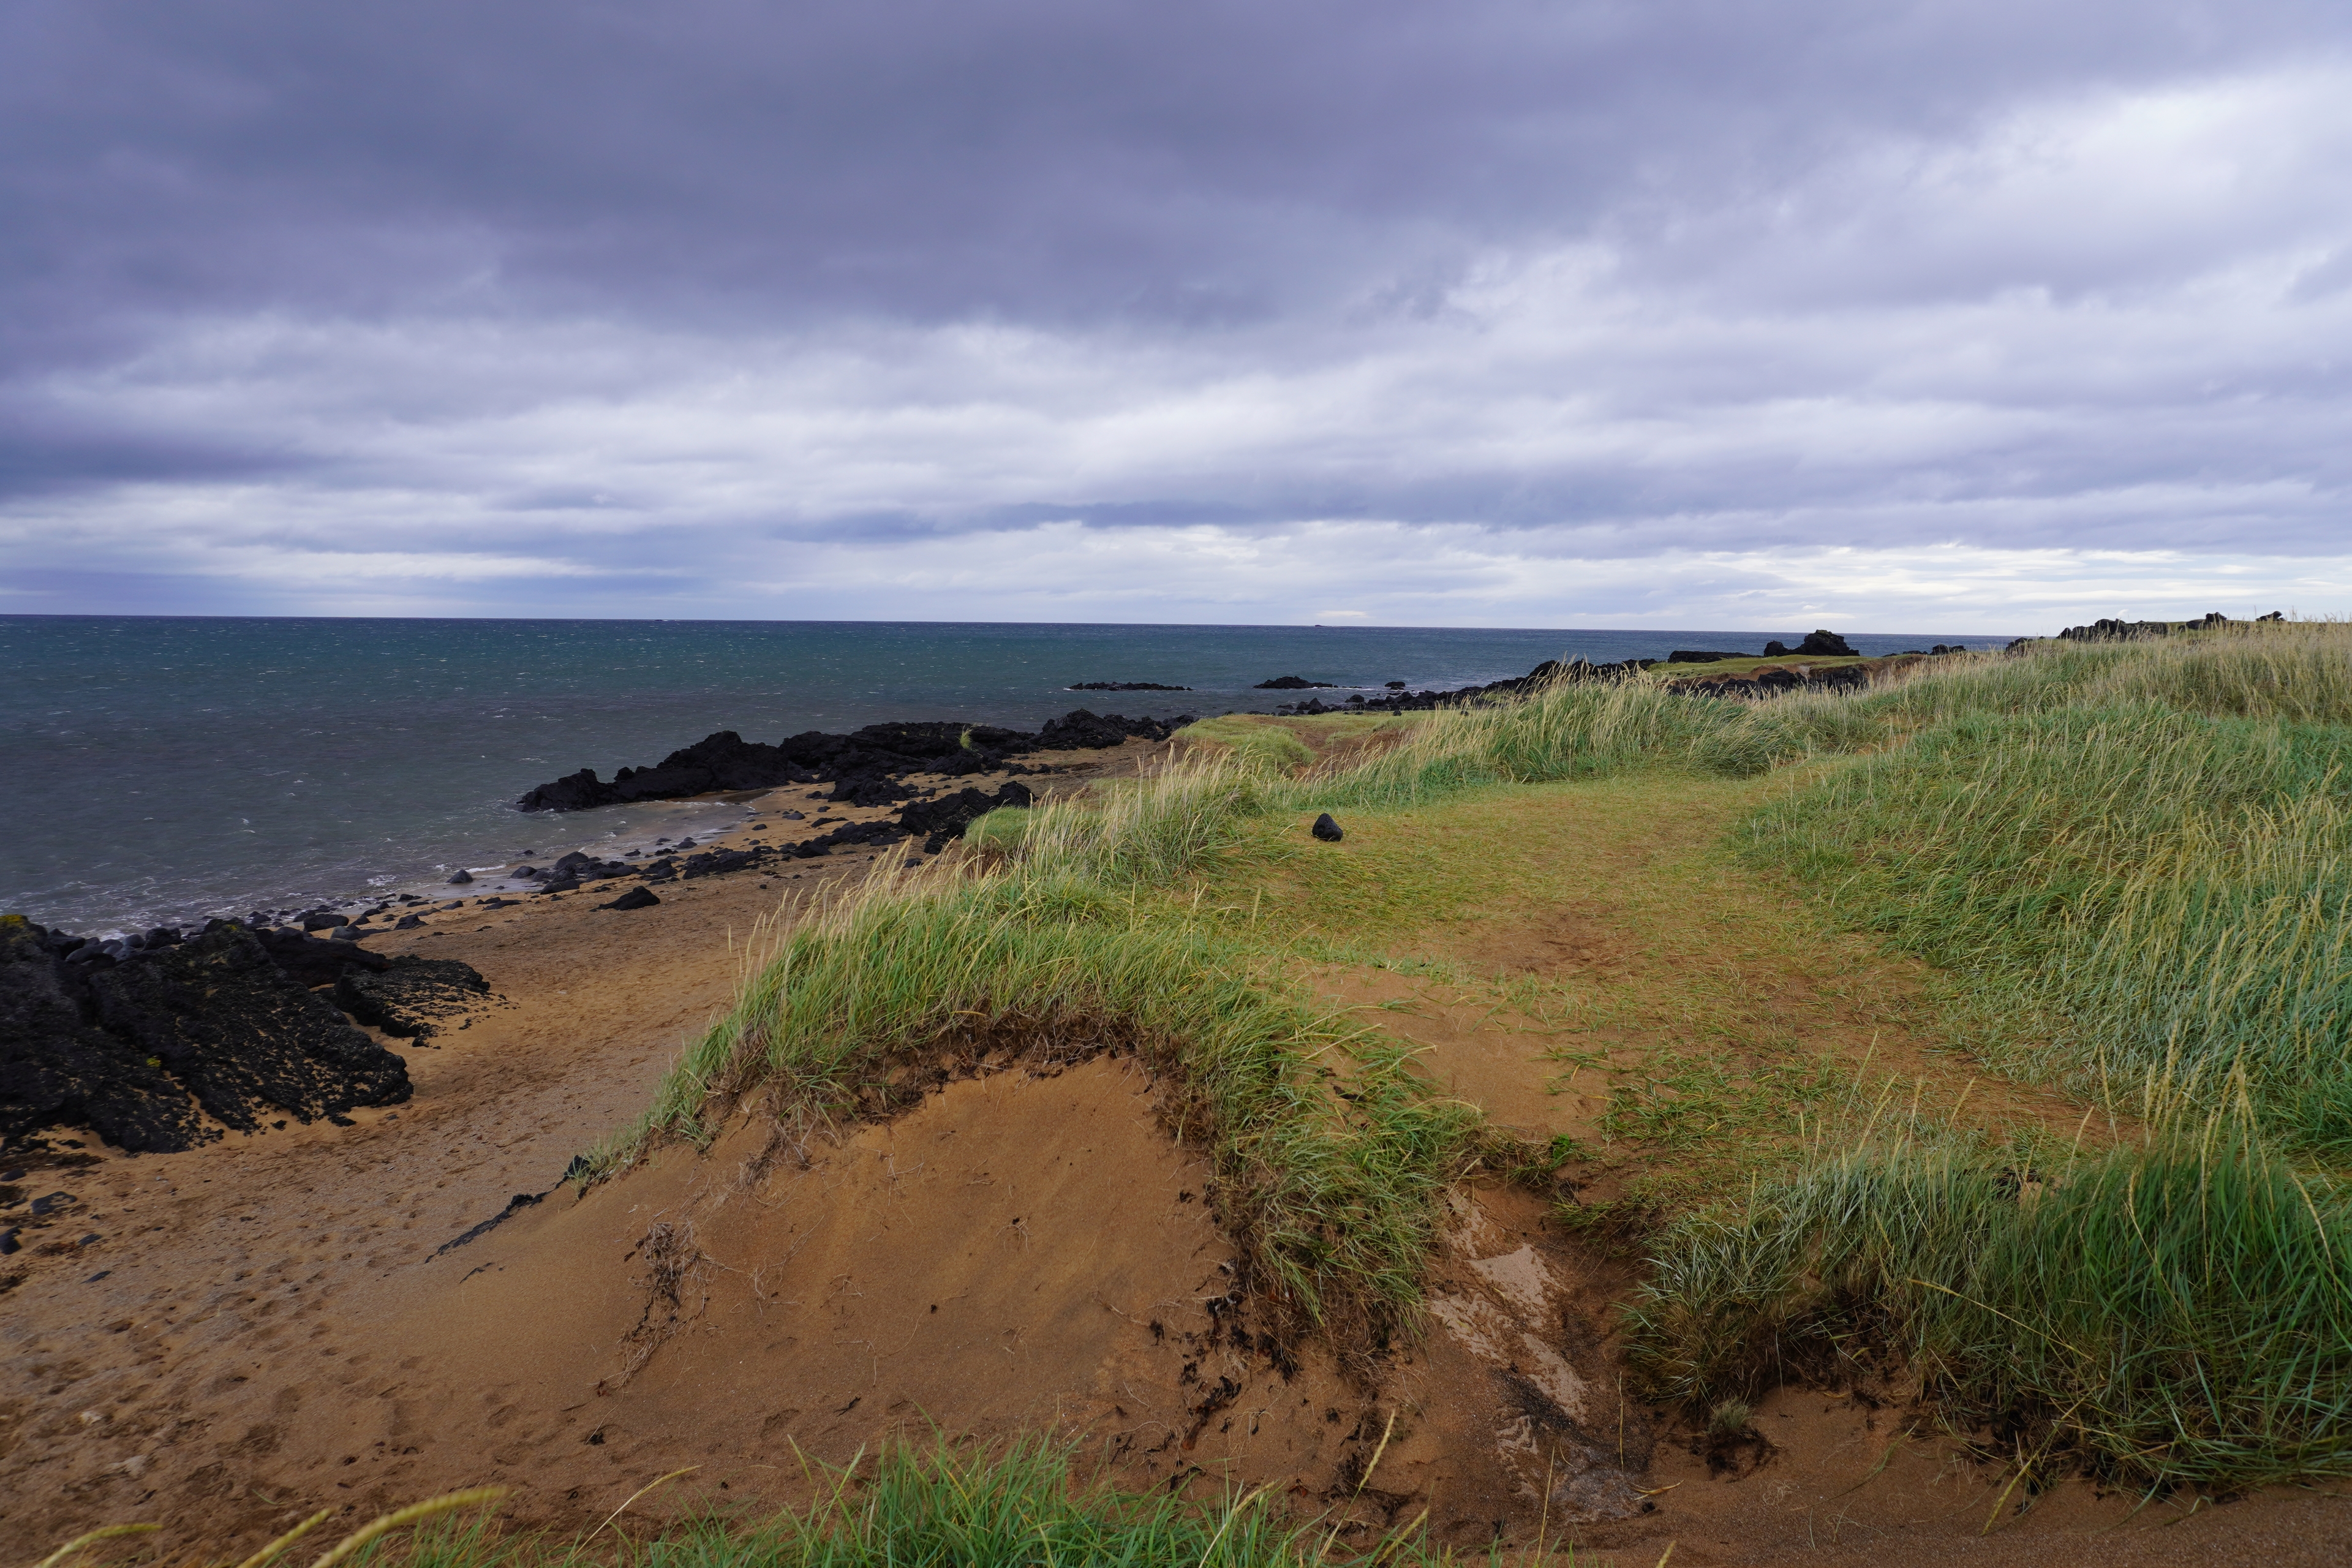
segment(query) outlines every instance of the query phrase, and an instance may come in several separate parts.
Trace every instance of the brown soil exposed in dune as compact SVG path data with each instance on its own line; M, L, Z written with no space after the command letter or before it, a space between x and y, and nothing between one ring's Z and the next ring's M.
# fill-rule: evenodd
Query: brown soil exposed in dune
M352 1517L461 1484L510 1484L508 1518L566 1531L593 1525L656 1476L697 1467L631 1508L647 1520L804 1495L804 1463L841 1463L894 1436L996 1441L1026 1432L1061 1435L1129 1486L1273 1486L1301 1509L1346 1518L1345 1541L1419 1518L1445 1542L1577 1545L1580 1562L1673 1563L2316 1563L2352 1560L2352 1500L2283 1490L2219 1506L2187 1497L2146 1507L2072 1481L2024 1500L1893 1399L1787 1390L1759 1404L1748 1436L1715 1446L1624 1397L1613 1310L1636 1283L1631 1264L1584 1249L1535 1194L1490 1184L1452 1197L1423 1335L1385 1348L1289 1334L1238 1279L1239 1252L1214 1220L1214 1174L1165 1124L1146 1069L1121 1055L997 1056L890 1120L780 1139L762 1115L732 1121L707 1153L676 1146L583 1195L554 1184L571 1155L632 1119L677 1050L728 1000L740 971L732 947L788 889L857 867L814 862L801 878L745 874L664 886L658 908L616 914L586 891L485 915L469 909L377 945L472 963L504 997L406 1055L418 1094L395 1110L137 1160L91 1147L35 1171L25 1185L71 1192L86 1246L18 1255L0 1268L0 1552L29 1560L95 1523L160 1520L159 1560L231 1560L320 1505ZM1335 964L1318 972L1324 994L1430 1049L1424 1066L1502 1121L1532 1133L1591 1133L1607 1097L1553 1057L1557 1028L1429 979ZM1619 993L1671 990L1677 957L1612 918L1597 879L1591 908L1502 909L1448 937L1450 955L1479 973L1567 976ZM1921 1074L1960 1071L1872 1018L1867 985L1848 952L1824 942L1822 973L1718 973L1768 1028L1848 1049L1914 1052Z

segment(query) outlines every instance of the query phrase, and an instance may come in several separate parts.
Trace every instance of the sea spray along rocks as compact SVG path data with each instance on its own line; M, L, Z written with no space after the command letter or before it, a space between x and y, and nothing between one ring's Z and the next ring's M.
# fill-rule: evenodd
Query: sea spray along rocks
M126 1151L181 1151L219 1136L221 1127L254 1132L273 1110L306 1121L362 1107L404 1102L411 1092L404 1062L354 1028L256 934L236 922L214 921L194 940L82 959L89 943L10 916L0 918L0 1142L21 1143L48 1125L86 1125ZM279 940L322 949L339 945L284 932Z
M942 721L873 724L844 736L811 731L773 744L746 742L735 731L719 731L642 769L623 768L606 784L591 768L535 787L516 803L522 811L571 811L643 800L680 798L714 792L831 783L833 802L875 806L908 800L913 792L896 782L910 773L957 775L1023 770L1010 759L1039 751L1106 749L1132 737L1161 742L1193 718L1133 719L1077 710L1032 733L990 726Z

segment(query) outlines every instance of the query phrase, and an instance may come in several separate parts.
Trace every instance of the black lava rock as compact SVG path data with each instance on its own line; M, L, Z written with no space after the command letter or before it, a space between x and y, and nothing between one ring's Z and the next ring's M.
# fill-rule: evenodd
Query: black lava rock
M924 853L935 855L975 819L1001 807L1025 807L1034 804L1034 794L1015 780L992 795L971 787L936 799L910 805L899 814L898 825L910 835L919 834L925 836Z
M1311 826L1311 834L1318 840L1334 843L1340 842L1344 836L1343 831L1328 812L1318 816Z
M461 868L447 879L448 885L458 886L470 885L475 879L467 870Z
M394 1036L425 1040L439 1033L439 1022L469 1010L490 988L482 975L462 961L396 956L382 973L349 972L336 984L335 1003L352 1016Z
M1671 664L1683 663L1710 663L1723 660L1751 658L1757 656L1737 651L1707 650L1675 650L1670 653L1667 662Z
M50 1125L87 1125L111 1143L133 1152L165 1152L191 1148L209 1136L186 1093L149 1053L94 1025L86 985L71 988L46 940L49 933L20 916L0 916L0 1143L15 1144Z
M418 928L424 924L421 916L412 913L403 915L394 924L393 928L395 931Z
M264 1108L274 1107L306 1121L363 1106L404 1102L412 1092L404 1062L346 1024L332 1005L286 973L251 932L233 922L216 922L196 941L92 978L100 1024L161 1062L214 1119L238 1131L258 1131Z
M1192 717L1167 721L1100 716L1080 710L1052 721L1035 735L992 726L935 721L872 724L845 736L809 731L772 745L746 742L735 731L719 731L646 769L623 769L607 784L588 770L537 786L517 803L522 810L573 810L640 800L677 798L704 793L832 783L834 799L848 804L880 805L907 800L912 793L888 782L912 773L967 774L1016 767L1009 759L1038 750L1097 749L1118 744L1133 735L1161 741Z
M658 905L661 901L647 887L640 886L630 889L614 900L595 907L602 910L630 910Z
M885 776L868 775L840 782L826 798L832 802L858 806L874 807L892 805L913 798L914 791Z
M1795 651L1800 657L1861 657L1840 635L1824 629L1818 629L1808 634Z
M252 933L255 940L286 975L305 987L331 984L352 966L379 972L391 962L383 955L373 952L350 941L321 940L280 927Z
M1256 683L1253 689L1286 690L1336 688L1336 683L1309 680L1296 675L1286 675Z
M1768 658L1787 657L1790 651L1783 643L1777 640L1772 640L1766 643L1763 656Z
M1866 689L1869 683L1868 666L1849 664L1805 671L1782 668L1765 668L1749 677L1692 678L1669 683L1668 689L1683 694L1754 700L1801 690L1851 692Z
M1082 709L1046 722L1039 731L1034 749L1040 751L1108 749L1132 738L1161 742L1192 721L1188 715L1166 721L1147 718L1130 720L1120 715L1097 715Z

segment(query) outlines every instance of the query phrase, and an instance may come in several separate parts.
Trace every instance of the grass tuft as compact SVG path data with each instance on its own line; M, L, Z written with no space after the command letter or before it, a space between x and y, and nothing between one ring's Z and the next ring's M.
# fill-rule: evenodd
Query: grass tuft
M1667 1231L1632 1315L1635 1363L1659 1394L1703 1412L1794 1377L1833 1384L1872 1372L1908 1372L1957 1428L2133 1484L2231 1488L2352 1471L2352 1212L2340 1188L2307 1178L2219 1121L2199 1135L2112 1151L2051 1173L2002 1164L1959 1145L1905 1143L1858 1150L1758 1193L1740 1213L1687 1216Z

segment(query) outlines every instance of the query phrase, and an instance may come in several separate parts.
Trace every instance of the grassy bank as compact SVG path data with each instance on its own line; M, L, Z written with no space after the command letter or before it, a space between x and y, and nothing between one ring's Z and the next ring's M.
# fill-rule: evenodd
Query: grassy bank
M2149 647L2069 649L1921 680L1868 703L1909 728L1903 743L1820 774L1756 817L1748 842L1754 862L1797 877L1849 923L1875 931L1966 980L1973 997L1962 1027L1976 1054L2021 1079L2053 1080L2141 1116L2197 1120L2242 1092L2271 1134L2327 1162L2352 1163L2352 637L2342 628L2299 626Z
M1556 688L1494 707L1401 715L1227 716L1195 727L1156 773L974 825L968 855L918 871L887 868L761 933L727 1013L685 1053L635 1126L588 1157L590 1180L615 1175L668 1141L707 1145L733 1111L756 1104L793 1130L894 1111L977 1059L1129 1052L1153 1067L1171 1127L1215 1162L1220 1217L1249 1257L1252 1285L1345 1345L1412 1332L1449 1187L1475 1172L1528 1173L1538 1152L1433 1087L1390 1000L1340 1011L1317 979L1439 978L1594 1097L1622 1195L1578 1210L1595 1239L1638 1254L1645 1279L1630 1309L1633 1373L1699 1422L1786 1379L1912 1391L1953 1430L2038 1478L2080 1468L2134 1487L2234 1488L2352 1469L2352 628L2293 626L1932 661L1867 692L1744 703L1675 693L1656 679ZM625 1537L625 1518L584 1548L446 1525L390 1550L432 1564L1289 1562L1431 1560L1417 1537L1339 1535L1259 1499L1201 1507L1074 1480L1066 1453L895 1452L826 1484L809 1509L772 1518L736 1513ZM1577 917L1640 960L1557 973L1465 961L1459 934L1542 924L1572 898L1607 905ZM2077 1144L2077 1120L1958 1112L1979 1064L2114 1113ZM1879 1025L1965 1048L1942 1095L1916 1049L1897 1092L1873 1077ZM1887 982L1885 950L1923 961L1916 993L1855 1008L1846 1038L1821 993ZM1349 825L1344 854L1305 837L1306 820L1328 809Z
M1979 1150L1901 1143L1853 1151L1755 1194L1740 1212L1689 1215L1660 1240L1656 1269L1633 1309L1635 1362L1659 1392L1699 1411L1746 1399L1787 1378L1836 1384L1868 1374L1913 1380L1955 1427L2047 1477L2078 1465L2128 1485L2236 1487L2352 1471L2352 1205L2336 1184L2311 1179L2217 1125L2208 1135L2124 1149L2045 1171L1986 1158Z
M1785 768L1788 781L1734 837L1749 866L1796 883L1825 916L1931 961L1948 979L1950 1026L1982 1059L2021 1079L2053 1081L2155 1127L2151 1142L2057 1163L1964 1140L1824 1152L1813 1168L1764 1181L1744 1203L1686 1215L1654 1241L1654 1279L1635 1316L1640 1359L1662 1394L1700 1408L1865 1351L1903 1363L1950 1417L2141 1479L2242 1482L2345 1468L2347 1369L2320 1348L2347 1343L2345 1206L2325 1167L2351 1152L2352 833L2343 770L2352 705L2352 635L2303 625L2122 647L2052 646L2020 657L1945 659L1866 694L1739 703L1675 694L1654 680L1559 688L1486 709L1317 721L1231 718L1202 726L1189 765L975 829L1006 854L995 868L963 879L886 882L793 931L607 1166L663 1136L701 1136L707 1103L768 1089L789 1113L887 1104L895 1073L958 1042L1043 1028L1123 1041L1181 1079L1225 1180L1227 1215L1267 1281L1307 1312L1409 1319L1433 1234L1436 1197L1480 1157L1477 1113L1431 1095L1393 1042L1318 1012L1285 972L1330 944L1242 919L1237 900L1298 853L1269 827L1313 811L1424 814L1529 786L1631 778L1744 778ZM1617 1127L1656 1142L1695 1124L1690 1109L1745 1089L1684 1064L1661 1095L1621 1084ZM1449 895L1432 879L1369 894L1392 921ZM1768 1116L1834 1091L1792 1058Z

